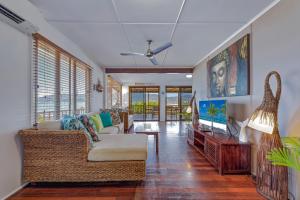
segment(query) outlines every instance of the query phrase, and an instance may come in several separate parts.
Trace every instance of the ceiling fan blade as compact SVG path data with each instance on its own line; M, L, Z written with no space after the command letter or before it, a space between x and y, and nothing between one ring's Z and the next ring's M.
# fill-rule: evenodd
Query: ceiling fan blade
M137 55L138 56L145 56L145 54L141 53L132 52L129 52L125 53L120 53L120 55L125 56Z
M150 57L149 59L152 63L154 65L158 65L158 63L156 59L154 58L156 57Z
M155 56L157 54L172 46L172 44L173 43L169 42L167 43L162 46L157 48L152 51Z

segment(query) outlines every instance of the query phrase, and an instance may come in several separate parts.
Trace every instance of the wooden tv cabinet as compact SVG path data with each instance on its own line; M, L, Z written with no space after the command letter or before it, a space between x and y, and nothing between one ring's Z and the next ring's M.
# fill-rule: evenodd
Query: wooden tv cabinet
M233 137L221 133L203 132L199 129L196 129L192 127L188 127L188 137L187 142L192 146L206 158L218 171L220 175L229 174L251 174L251 144L239 142L239 140Z

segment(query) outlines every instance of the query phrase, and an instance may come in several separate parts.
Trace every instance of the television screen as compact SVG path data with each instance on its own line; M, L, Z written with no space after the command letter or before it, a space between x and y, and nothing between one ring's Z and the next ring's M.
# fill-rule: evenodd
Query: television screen
M199 101L199 113L200 123L210 126L212 121L214 122L214 127L226 130L227 119L226 110L226 100L212 100L208 101ZM212 117L209 113L210 108L216 112L215 116Z

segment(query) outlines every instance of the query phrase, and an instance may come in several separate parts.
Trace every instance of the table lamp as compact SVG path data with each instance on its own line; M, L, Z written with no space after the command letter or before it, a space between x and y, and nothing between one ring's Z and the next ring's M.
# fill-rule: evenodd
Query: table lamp
M192 112L192 108L193 108L192 119L192 124L194 128L198 128L199 124L199 113L197 107L195 96L196 95L196 91L194 91L194 93L189 103L189 105L186 111L187 113L191 113Z
M288 199L288 174L287 167L279 166L272 165L272 163L266 159L267 153L276 148L283 148L282 143L280 137L278 126L278 108L281 92L281 79L279 73L275 71L271 71L267 76L265 80L264 91L264 95L262 104L256 109L250 118L248 126L258 131L264 132L261 137L260 144L257 154L257 163L256 182L256 186L258 193L269 199L280 200L284 200ZM276 77L277 83L277 88L276 95L274 96L269 83L269 78L274 75Z

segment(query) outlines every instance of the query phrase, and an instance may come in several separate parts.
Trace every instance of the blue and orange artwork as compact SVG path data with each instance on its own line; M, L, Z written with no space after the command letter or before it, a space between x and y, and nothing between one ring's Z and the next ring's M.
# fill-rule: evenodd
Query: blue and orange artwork
M217 97L240 96L244 96L249 94L249 60L250 55L249 44L250 38L249 34L248 34L211 59L207 62L208 78L208 97Z

